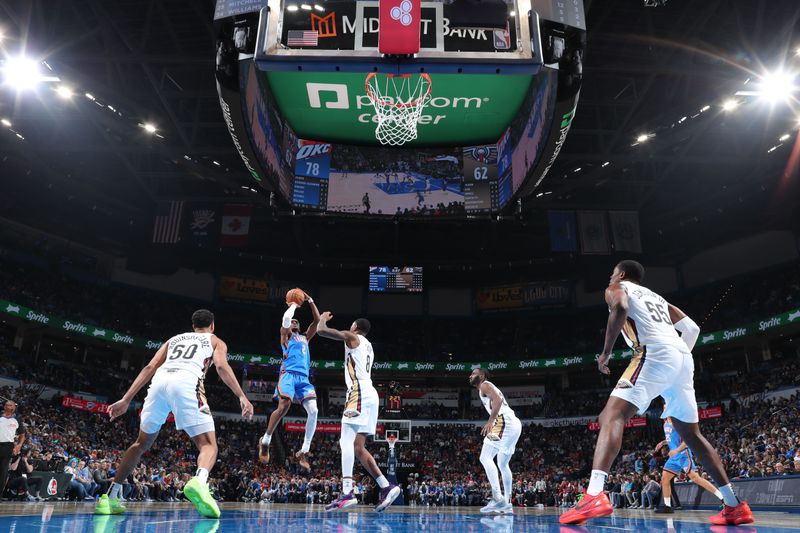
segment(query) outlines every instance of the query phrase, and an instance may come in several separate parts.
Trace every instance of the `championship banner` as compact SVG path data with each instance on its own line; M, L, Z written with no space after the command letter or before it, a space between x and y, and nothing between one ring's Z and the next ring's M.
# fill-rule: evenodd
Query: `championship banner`
M714 407L704 408L698 409L699 419L702 420L720 418L723 416L723 411L721 406L719 407Z
M633 417L624 426L626 429L633 428L647 427L647 417ZM600 425L598 421L594 420L589 422L587 426L590 431L600 431Z
M341 433L341 423L317 423L316 430L317 433ZM302 433L305 432L305 423L285 422L284 427L285 431L290 432L298 432Z
M222 298L230 300L247 302L266 303L269 299L269 287L266 280L245 277L225 276L221 276L218 289L218 295Z
M71 408L94 413L107 413L108 411L109 404L100 402L90 401L79 398L67 396L62 397L62 406L64 407Z

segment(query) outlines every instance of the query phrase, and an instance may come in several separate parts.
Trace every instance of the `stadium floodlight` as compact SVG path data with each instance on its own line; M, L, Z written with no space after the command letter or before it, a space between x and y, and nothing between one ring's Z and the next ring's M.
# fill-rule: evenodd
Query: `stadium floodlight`
M610 165L610 163L611 162L607 161L603 163L602 163L601 167L604 168Z
M321 12L325 11L325 8L322 6L318 4L314 4L314 9Z
M639 143L643 143L648 141L650 137L654 135L655 134L641 134L635 140Z
M4 82L20 90L31 89L42 79L38 61L20 56L6 59L3 65L4 78Z
M294 5L290 5L286 7L287 11L294 12L298 10L298 6Z
M309 11L313 8L308 4L302 4L301 3L300 8L307 11Z
M797 89L794 85L794 75L780 70L774 72L768 73L762 77L759 86L758 95L773 103L781 101L787 101Z
M509 14L511 18L516 16L516 12L512 10Z
M739 103L736 99L728 99L723 103L722 107L723 111L724 111L728 112L733 110L738 107Z
M4 118L0 120L0 123L7 127L11 127L12 125L12 124L8 119Z
M783 134L780 138L779 136L779 141L783 142L789 139L790 138L790 134L786 133L788 134Z
M72 98L73 94L72 89L64 85L59 85L56 90L59 97L66 100Z
M800 47L798 47L797 49L796 47L795 54L796 56L800 56ZM0 40L2 38L1 34L0 36Z
M148 133L152 134L156 133L157 129L153 124L149 123L145 123L141 125Z

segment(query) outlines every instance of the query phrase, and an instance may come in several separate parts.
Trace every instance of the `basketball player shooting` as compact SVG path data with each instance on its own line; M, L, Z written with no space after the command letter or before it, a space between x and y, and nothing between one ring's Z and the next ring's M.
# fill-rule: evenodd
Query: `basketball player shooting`
M347 388L346 402L342 418L340 444L342 456L342 488L338 498L326 506L326 511L342 510L357 504L353 489L353 471L355 457L376 481L381 490L376 512L383 512L402 492L398 485L390 484L365 446L367 436L374 435L376 431L379 407L379 396L371 381L371 370L374 363L374 354L372 346L366 337L370 330L370 322L364 318L357 319L346 332L328 328L327 323L332 317L331 312L323 312L320 318L317 333L322 337L343 342L345 351L345 380Z
M479 510L483 513L492 513L509 514L514 512L511 502L513 483L512 474L509 464L522 430L522 425L498 388L488 380L488 372L481 368L475 368L469 376L470 385L478 389L479 397L490 416L481 433L484 438L480 459L489 480L492 492L492 501ZM498 467L502 476L503 490L501 491ZM495 457L497 457L497 466L495 464Z
M151 447L170 412L174 414L176 429L185 431L198 448L197 473L184 487L184 495L193 503L200 514L210 518L219 518L220 510L209 489L207 480L218 456L214 422L204 394L204 379L210 365L214 364L221 379L239 399L242 417L252 418L253 407L242 390L227 360L227 345L214 334L214 314L207 310L196 310L192 316L192 332L180 334L168 340L141 371L121 400L109 406L108 413L112 421L129 411L131 401L145 384L151 382L141 413L140 431L137 439L125 452L107 494L102 495L96 506L95 514L106 515L124 513L126 509L120 502L122 486L147 450Z
M315 388L310 382L310 355L309 342L317 334L317 326L320 315L317 307L311 297L301 289L293 289L287 293L288 310L283 315L280 333L283 358L278 381L274 395L278 400L278 407L271 413L266 430L259 444L259 459L266 464L270 458L269 447L275 430L294 402L302 404L307 414L304 440L301 448L295 455L300 466L310 471L311 467L307 457L317 424L318 410ZM312 315L313 321L304 333L300 334L300 323L294 316L295 312L304 302L308 302Z
M581 524L592 518L607 516L613 513L612 505L603 489L609 470L621 447L624 425L635 413L644 413L654 398L661 396L667 401L663 416L670 417L675 429L686 444L700 459L703 465L717 484L725 504L724 510L709 519L715 525L738 525L755 522L749 506L736 497L718 454L700 432L698 414L693 382L694 364L691 351L700 333L699 328L685 313L642 285L645 270L637 261L621 261L614 269L604 296L610 312L603 351L598 357L598 369L604 374L610 374L608 366L617 337L622 333L626 342L634 351L634 358L619 380L599 418L600 426L589 485L582 500L560 517L561 524Z

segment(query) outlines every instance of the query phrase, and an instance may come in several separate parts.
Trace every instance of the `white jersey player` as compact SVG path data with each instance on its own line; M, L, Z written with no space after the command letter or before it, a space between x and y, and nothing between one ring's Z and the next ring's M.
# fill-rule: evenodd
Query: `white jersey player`
M667 402L662 417L670 417L674 428L692 452L699 457L703 465L717 484L726 506L721 513L710 518L711 522L718 525L737 525L754 521L750 508L735 496L718 454L699 431L697 407L693 383L694 365L691 351L700 333L699 327L679 309L654 292L643 286L644 268L637 261L627 260L615 265L604 297L610 311L603 350L598 357L598 369L605 374L611 373L608 366L617 337L621 332L634 352L632 360L620 378L599 418L600 428L587 492L577 505L560 516L561 524L582 524L592 518L607 516L613 513L613 506L603 490L609 469L620 450L625 423L636 413L644 413L656 397L661 396Z
M203 516L216 518L220 516L219 508L211 494L207 482L208 476L216 461L217 449L214 423L204 392L204 378L209 367L214 364L221 379L239 398L243 416L252 417L253 407L246 397L227 361L227 345L214 334L214 316L209 310L197 310L192 316L193 331L174 336L162 345L148 364L141 371L122 399L108 407L112 421L127 412L131 401L143 386L151 381L141 414L139 436L123 456L108 494L101 497L95 512L99 514L119 514L126 510L119 502L123 483L141 459L142 454L151 447L170 412L174 415L176 428L185 431L198 448L197 473L184 487L184 493Z
M342 455L342 489L338 499L326 506L326 511L342 510L357 504L353 489L352 473L356 456L362 465L375 479L381 490L378 504L375 510L382 513L402 493L401 489L388 481L365 446L367 436L374 435L376 431L379 407L379 396L372 383L371 372L375 357L372 346L367 337L371 327L370 322L364 318L356 319L349 330L341 331L328 328L327 323L332 317L331 312L325 312L320 316L317 332L319 336L343 342L345 354L344 363L347 394L342 420L340 444Z
M507 402L502 392L488 380L489 374L485 369L475 368L469 376L470 385L477 388L480 399L490 417L482 429L484 440L480 460L486 471L492 490L492 500L481 509L481 513L513 513L511 502L513 479L509 464L522 430L521 423ZM502 475L503 489L501 491L498 467ZM495 466L495 457L497 457L497 466Z

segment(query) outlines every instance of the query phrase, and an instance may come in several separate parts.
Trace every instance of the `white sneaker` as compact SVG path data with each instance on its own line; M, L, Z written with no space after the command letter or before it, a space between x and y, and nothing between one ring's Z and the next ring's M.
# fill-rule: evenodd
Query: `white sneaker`
M513 507L511 503L506 501L502 501L495 510L496 513L505 514L513 514Z
M504 500L498 500L492 499L488 504L480 509L480 513L493 513L498 512L498 508L504 505Z

